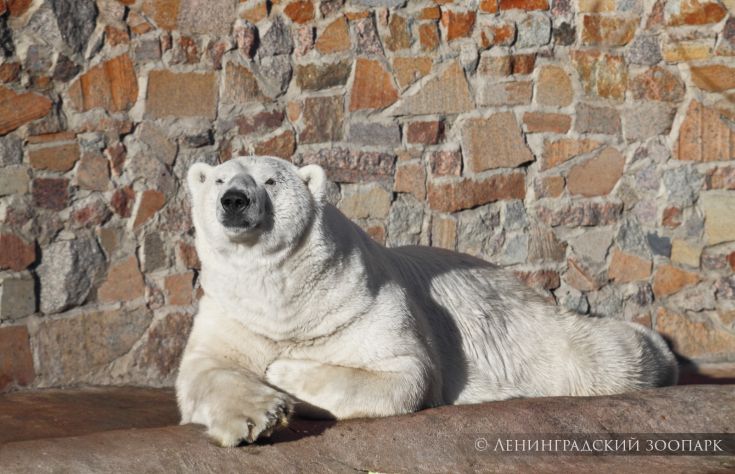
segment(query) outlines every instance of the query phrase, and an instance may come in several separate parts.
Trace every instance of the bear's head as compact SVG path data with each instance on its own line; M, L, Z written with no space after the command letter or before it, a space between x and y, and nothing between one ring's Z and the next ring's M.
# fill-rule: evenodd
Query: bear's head
M225 250L235 245L258 248L262 253L272 253L292 246L301 239L309 229L323 203L327 181L323 169L317 165L308 165L301 168L279 158L264 156L248 156L233 159L215 167L204 163L196 163L188 170L187 181L192 200L192 214L198 240L203 239L207 246Z

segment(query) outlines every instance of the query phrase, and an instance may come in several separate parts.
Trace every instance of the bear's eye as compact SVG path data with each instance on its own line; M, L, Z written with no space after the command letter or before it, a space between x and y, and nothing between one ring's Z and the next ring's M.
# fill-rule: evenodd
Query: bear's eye
M265 181L265 185L271 186L275 184L275 180L273 178L269 178L269 179Z
M220 185L224 183L223 179L216 179L215 182L218 185Z

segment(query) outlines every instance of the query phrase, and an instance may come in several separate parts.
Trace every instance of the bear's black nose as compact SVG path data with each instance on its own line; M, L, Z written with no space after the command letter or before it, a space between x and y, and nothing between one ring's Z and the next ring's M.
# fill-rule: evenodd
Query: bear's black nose
M243 211L250 204L250 200L244 192L237 190L228 190L222 197L220 202L223 208L227 213L234 214Z

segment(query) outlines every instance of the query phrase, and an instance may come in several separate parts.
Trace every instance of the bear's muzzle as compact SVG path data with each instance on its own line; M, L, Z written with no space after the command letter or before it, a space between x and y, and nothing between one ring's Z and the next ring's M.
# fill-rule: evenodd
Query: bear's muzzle
M220 194L218 204L218 216L219 220L224 227L228 229L241 231L257 227L262 219L263 210L262 205L263 198L256 182L250 175L245 175L241 174L234 177L229 181L226 189Z

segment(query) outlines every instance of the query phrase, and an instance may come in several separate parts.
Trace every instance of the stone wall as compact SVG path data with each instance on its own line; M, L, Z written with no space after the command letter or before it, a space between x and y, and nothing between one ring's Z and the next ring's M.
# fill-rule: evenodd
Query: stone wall
M572 310L641 322L666 334L682 356L701 362L735 361L735 63L735 3L731 0L509 0L458 1L352 0L254 0L0 0L0 390L80 383L170 384L200 292L197 281L198 264L182 176L193 161L219 162L241 153L272 154L300 164L321 163L335 182L332 199L376 239L389 245L422 244L460 250L512 268L520 278Z

